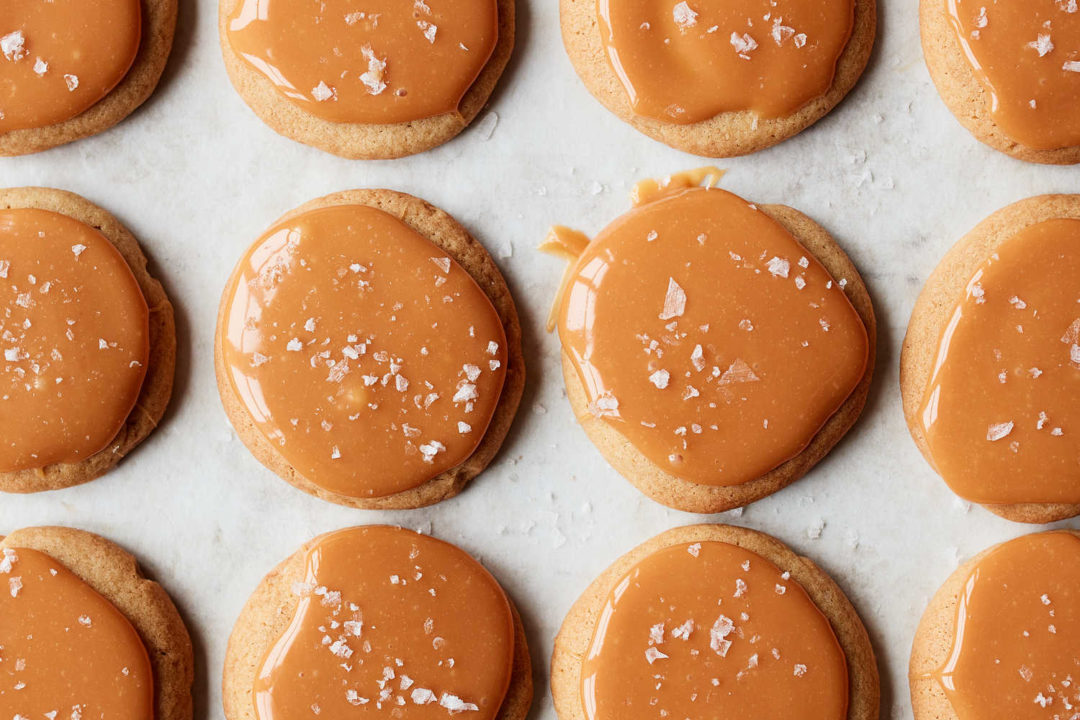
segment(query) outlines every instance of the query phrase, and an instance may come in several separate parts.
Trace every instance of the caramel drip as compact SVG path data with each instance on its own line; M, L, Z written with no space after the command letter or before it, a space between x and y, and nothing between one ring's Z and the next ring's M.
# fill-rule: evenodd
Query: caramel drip
M675 173L658 179L649 178L636 183L631 193L632 206L636 207L656 200L666 195L673 194L679 191L700 186L709 189L716 187L727 171L711 166L705 166L699 168Z
M451 257L393 215L362 205L340 205L301 213L270 229L243 257L226 288L219 341L230 387L261 432L299 473L324 489L354 497L379 497L414 488L468 459L483 438L502 393L507 355L504 330L493 304L469 274Z
M561 302L559 333L562 344L588 394L590 413L608 422L657 466L681 478L708 485L737 485L757 478L801 452L862 379L868 356L867 331L839 284L790 233L754 206L723 190L688 189L634 209L600 232L579 258Z
M978 503L1080 503L1080 426L1074 423L1080 412L1080 312L1080 220L1054 219L1029 226L997 248L973 275L940 340L933 375L922 400L920 418L935 469L958 495Z
M695 0L665 1L597 0L599 31L609 61L625 91L636 114L669 123L687 124L707 120L723 112L750 111L763 118L788 116L830 89L839 59L853 31L854 0L730 0L719 4Z
M738 718L742 720L842 720L847 717L848 683L846 659L829 623L801 586L762 556L734 545L712 541L667 547L646 557L616 582L605 600L581 673L583 706L588 720L687 718Z
M0 210L0 346L4 350L0 368L0 473L86 459L108 446L133 410L141 389L149 356L149 312L143 295L127 263L111 243L96 230L68 216L37 209Z
M240 0L228 20L227 35L232 48L248 65L271 81L282 96L309 113L330 122L382 124L407 122L453 112L490 58L498 37L497 0L326 0L314 3L291 0Z
M4 0L0 24L0 134L19 129L44 127L67 120L85 111L107 95L127 74L138 52L141 36L141 13L139 0Z
M128 619L112 604L49 555L26 548L4 548L0 562L0 645L4 649L0 666L0 715L6 718L77 720L81 718L106 718L110 720L150 720L154 713L153 678L147 651Z
M301 597L291 624L262 659L253 694L258 720L352 716L439 720L458 715L475 720L496 719L509 686L514 652L514 624L508 601L496 581L479 563L452 545L402 529L374 526L339 531L320 538L307 552L305 581L294 589Z
M957 38L972 69L989 96L987 101L994 121L1009 138L1030 148L1048 150L1080 145L1080 118L1076 111L1080 101L1080 13L1075 2L1068 0L1032 0L988 3L983 0L938 0L944 4Z

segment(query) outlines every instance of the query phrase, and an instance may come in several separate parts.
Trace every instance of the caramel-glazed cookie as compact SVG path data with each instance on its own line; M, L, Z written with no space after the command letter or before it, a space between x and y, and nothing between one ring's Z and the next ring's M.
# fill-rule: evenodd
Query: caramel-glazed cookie
M6 0L0 31L0 156L22 155L41 151L105 131L128 116L151 95L158 83L171 50L177 17L177 0L106 0L89 4L79 0Z
M904 411L912 437L928 462L957 494L1013 521L1043 524L1080 514L1080 469L1076 399L1080 390L1080 293L1076 279L1080 270L1080 195L1053 195L1026 199L994 213L959 241L946 255L928 279L913 309L901 356L900 381Z
M775 538L751 530L723 525L698 525L667 530L621 557L592 583L570 609L555 640L551 668L554 705L560 720L612 720L625 717L736 717L751 720L781 717L820 720L873 720L879 716L879 680L873 649L859 616L839 587L809 559L798 556Z
M415 197L387 190L353 190L319 198L285 215L247 252L227 285L219 314L214 360L223 405L240 438L260 462L300 489L330 501L361 508L415 508L454 496L492 461L510 427L525 384L520 325L511 295L491 255L448 214Z
M533 693L529 652L522 624L515 607L495 580L475 559L453 545L404 529L385 526L352 527L312 539L268 574L248 600L230 636L224 668L223 701L227 720L266 720L324 714L338 716L358 709L395 718L427 718L461 714L479 720L522 720L530 709Z
M936 592L923 615L914 638L909 669L911 701L915 720L959 720L963 718L983 718L987 720L1041 720L1072 717L1080 697L1080 689L1074 681L1079 609L1075 589L1080 578L1080 534L1067 530L1026 535L987 549L959 567Z
M1080 38L1080 17L1071 3L1040 0L1029 2L987 3L976 0L920 0L921 37L926 64L938 92L952 114L978 140L999 151L1024 161L1051 164L1072 164L1080 162L1080 120L1074 110L1080 99L1080 65L1073 50Z
M4 620L0 625L7 669L0 684L0 705L10 716L153 717L162 720L189 720L192 716L193 651L187 630L169 595L156 583L144 577L132 555L104 538L87 532L63 527L37 527L18 530L0 540L0 580L5 586L0 598Z
M281 135L339 156L355 159L395 158L422 152L447 142L468 126L485 105L509 60L514 44L514 0L445 0L402 3L389 0L361 3L350 0L331 0L312 6L277 0L219 0L219 36L226 69L238 93L259 118Z
M676 149L708 157L730 157L762 150L797 134L824 116L846 96L863 72L871 52L876 31L876 0L742 0L718 4L656 0L643 3L624 0L559 0L563 43L583 84L606 108L641 132Z
M151 433L161 419L171 395L175 368L176 342L173 309L160 283L149 274L147 260L134 237L110 214L74 193L44 188L0 189L0 286L5 290L2 340L4 385L3 444L0 448L0 491L31 492L63 488L92 480L109 470Z
M876 324L869 294L854 265L826 231L797 210L777 205L756 206L722 190L685 186L686 177L674 176L656 186L657 196L638 197L639 205L599 233L562 252L572 263L564 280L557 311L565 381L571 406L587 435L616 470L652 499L688 512L713 513L743 506L776 492L804 475L831 450L855 423L865 403L874 368Z

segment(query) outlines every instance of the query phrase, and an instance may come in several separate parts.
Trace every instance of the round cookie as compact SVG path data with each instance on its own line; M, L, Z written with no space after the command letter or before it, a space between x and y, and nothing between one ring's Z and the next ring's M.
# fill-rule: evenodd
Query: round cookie
M447 213L416 197L389 190L377 189L344 191L313 200L285 214L274 225L315 209L344 205L362 205L379 209L397 218L452 257L473 279L492 303L502 324L507 340L506 377L498 403L484 437L472 455L463 462L415 488L380 497L363 498L330 491L309 480L288 463L276 448L256 426L228 380L219 331L215 340L215 367L220 395L227 415L244 444L261 463L294 486L327 501L362 509L402 509L423 507L457 495L467 483L487 467L498 451L513 421L524 389L525 367L521 346L521 329L512 296L495 262L481 244ZM226 316L228 298L226 293L219 311L217 326L221 328Z
M940 339L956 306L965 296L967 284L981 264L1000 246L1023 228L1054 218L1080 218L1080 195L1046 195L1025 199L999 210L983 221L951 248L927 280L914 306L903 345L900 362L900 386L904 413L910 433L923 456L933 465L932 457L919 414L924 392L930 381ZM989 511L1012 521L1037 524L1053 522L1080 515L1080 505L1063 503L984 504Z
M149 310L149 362L138 399L123 427L105 449L79 462L51 464L43 468L0 473L0 491L25 493L59 489L90 481L107 472L151 433L163 416L172 392L176 358L176 338L173 308L160 283L147 270L147 260L133 235L112 215L76 194L49 188L0 189L0 209L33 208L55 212L75 219L97 230L116 248L131 270L142 292Z
M227 647L223 677L223 705L227 720L256 720L252 692L260 664L269 650L290 625L300 599L295 590L295 584L305 582L305 557L309 549L333 533L327 533L308 542L273 569L260 583L246 603L232 630ZM497 720L523 720L531 708L533 693L531 661L523 625L513 601L507 598L513 617L514 650L509 686L497 716Z
M855 17L851 35L837 63L833 84L825 94L811 101L790 115L776 118L759 118L751 111L724 112L706 120L690 124L668 123L635 114L625 91L606 57L597 18L597 4L588 0L560 0L560 19L564 44L574 68L590 93L615 115L649 137L682 151L706 157L731 157L752 153L772 146L799 133L822 118L850 92L860 77L869 59L875 38L877 19L876 0L855 0Z
M453 139L473 121L488 101L512 54L515 36L515 0L498 0L498 37L491 57L459 103L458 111L412 121L389 124L341 123L327 121L305 111L281 95L270 80L244 62L230 45L226 22L241 0L219 0L219 38L226 69L234 87L245 102L260 119L281 135L332 154L351 159L393 159L426 151Z
M980 82L957 37L944 0L920 0L919 14L922 46L927 67L940 96L952 114L977 140L1003 153L1028 162L1065 165L1080 162L1080 145L1048 150L1028 147L1008 137L994 120L991 113L990 93Z
M782 205L759 205L758 208L785 228L837 279L845 279L844 291L866 327L869 349L864 375L843 405L834 413L801 453L760 477L740 485L718 486L694 483L671 474L653 462L635 447L614 427L589 411L586 391L568 355L563 351L562 364L568 397L577 419L588 436L612 466L647 496L669 507L687 512L716 513L744 506L777 492L802 477L832 449L856 422L866 402L874 371L876 342L876 321L869 293L855 266L827 231L801 212Z
M695 542L721 542L734 545L759 555L790 575L804 590L829 623L847 661L849 697L847 720L870 720L878 717L880 692L879 678L873 648L860 618L843 592L828 575L808 559L797 555L778 540L762 533L738 527L717 524L680 527L665 532L640 545L618 559L591 584L569 610L555 639L551 665L551 688L556 712L560 720L586 720L587 716L582 706L580 672L607 597L615 583L647 556L666 548Z
M19 129L0 134L0 156L15 156L39 152L105 131L123 120L148 99L158 84L172 48L178 12L178 0L141 0L142 26L139 49L132 65L122 80L102 99L85 111L65 121L44 127Z
M33 527L17 530L0 539L0 549L26 548L44 553L60 563L119 610L134 628L146 649L153 675L154 693L154 717L158 720L191 720L193 711L191 691L194 678L192 644L184 622L166 591L157 583L144 577L132 555L107 539L85 531L63 527Z

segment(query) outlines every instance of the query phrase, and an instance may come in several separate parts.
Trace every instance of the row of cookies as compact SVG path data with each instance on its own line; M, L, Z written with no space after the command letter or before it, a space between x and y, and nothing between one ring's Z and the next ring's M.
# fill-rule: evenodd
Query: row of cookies
M558 327L568 398L583 429L612 466L650 497L676 509L709 514L746 505L796 481L826 455L858 420L874 371L876 326L869 292L855 267L827 231L791 207L753 204L714 186L722 172L711 168L638 184L632 209L593 237L556 226L541 247L569 260L548 327ZM219 311L214 360L223 405L239 436L259 461L296 487L333 502L364 508L416 508L454 496L492 461L513 421L525 382L520 326L509 290L489 253L450 215L414 197L386 190L358 190L323 197L286 214L246 251L226 285ZM1013 520L1044 523L1077 515L1078 436L1071 425L1080 388L1079 198L1048 196L1022 201L990 217L954 247L931 276L912 315L901 363L902 396L912 435L932 466L957 494ZM77 485L104 473L153 430L170 398L176 347L171 306L135 240L112 216L79 197L53 189L0 190L0 280L6 288L0 327L5 383L5 441L0 452L0 489L27 492Z
M873 648L855 608L825 572L772 537L736 526L700 525L669 530L622 556L591 584L569 611L555 640L551 663L551 691L559 720L735 716L751 720L786 717L810 720L875 720L879 714L879 679ZM362 525L313 538L269 573L246 602L230 636L221 683L226 720L337 717L355 714L422 719L461 715L478 720L523 720L533 703L532 660L519 611L489 571L460 548L411 530ZM7 582L0 599L4 653L0 663L0 709L16 720L98 717L122 720L191 720L194 668L191 640L167 592L143 576L132 556L104 538L67 527L19 529L0 540L0 573ZM1080 533L1060 531L1029 535L989 549L958 568L929 603L914 640L909 668L915 720L1002 717L1038 720L1073 717L1080 695L1074 684Z
M741 0L716 7L691 1L560 0L564 45L582 82L603 105L641 132L676 148L704 156L725 157L757 151L795 135L827 114L854 86L868 63L876 32L876 0ZM302 5L260 0L219 0L219 32L226 69L238 93L265 123L288 138L349 158L392 158L424 151L452 139L474 119L486 103L507 64L514 45L514 0L473 0L448 6L372 0L359 9L347 0ZM78 0L16 0L0 28L0 154L13 155L39 151L105 130L131 113L154 90L171 49L178 0L108 0L89 9ZM1000 151L1028 161L1065 164L1080 161L1080 124L1073 110L1080 93L1080 59L1069 43L1080 31L1073 3L1054 0L997 7L969 0L920 0L922 38L927 65L948 107L975 136Z

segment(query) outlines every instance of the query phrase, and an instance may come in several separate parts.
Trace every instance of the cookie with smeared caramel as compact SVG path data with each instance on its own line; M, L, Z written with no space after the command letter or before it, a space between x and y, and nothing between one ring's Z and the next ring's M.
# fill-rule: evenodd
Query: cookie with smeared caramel
M552 695L559 720L613 720L624 717L738 717L747 720L764 720L779 717L813 720L869 720L879 717L879 680L873 650L860 618L839 587L809 559L800 557L773 537L745 529L722 525L696 525L669 530L623 555L591 584L570 609L555 640L551 668Z
M259 461L298 488L330 501L362 508L410 508L431 504L455 495L493 459L513 420L525 382L517 310L491 255L450 216L417 198L388 190L354 190L317 199L285 215L242 257L223 294L215 347L215 363L222 402L238 434Z
M1008 519L1021 522L1046 523L1080 514L1080 446L1076 397L1080 391L1080 296L1076 279L1080 270L1080 195L1051 195L1024 199L993 214L955 244L930 275L914 307L901 354L900 381L904 412L912 437L931 466L958 495Z
M171 599L161 586L143 576L133 556L105 538L79 530L57 527L35 527L16 530L0 540L0 607L0 642L4 649L4 671L0 680L0 710L10 717L106 717L121 720L190 720L192 713L193 653L189 635Z
M443 541L400 528L384 526L360 526L324 534L308 542L267 575L248 600L233 629L226 654L223 687L224 714L228 720L267 720L324 715L334 717L350 714L404 718L472 717L476 720L524 720L532 701L531 665L524 630L516 609L493 576L463 550Z
M113 216L76 194L45 188L0 189L0 282L5 310L0 318L4 412L0 416L0 491L21 492L52 490L87 482L105 473L151 433L162 418L172 392L176 351L173 309L160 283L149 274L147 260L134 237Z
M868 62L876 31L876 0L741 0L721 3L612 0L560 0L560 13L563 41L573 65L588 90L609 110L644 134L680 150L708 157L727 157L751 153L783 141L815 123L840 102L855 85Z
M259 118L281 135L339 156L357 159L395 158L422 152L447 142L464 130L484 107L509 60L514 44L514 0L443 0L437 3L378 0L365 3L337 0L312 4L280 0L219 0L219 35L226 69L238 93Z

